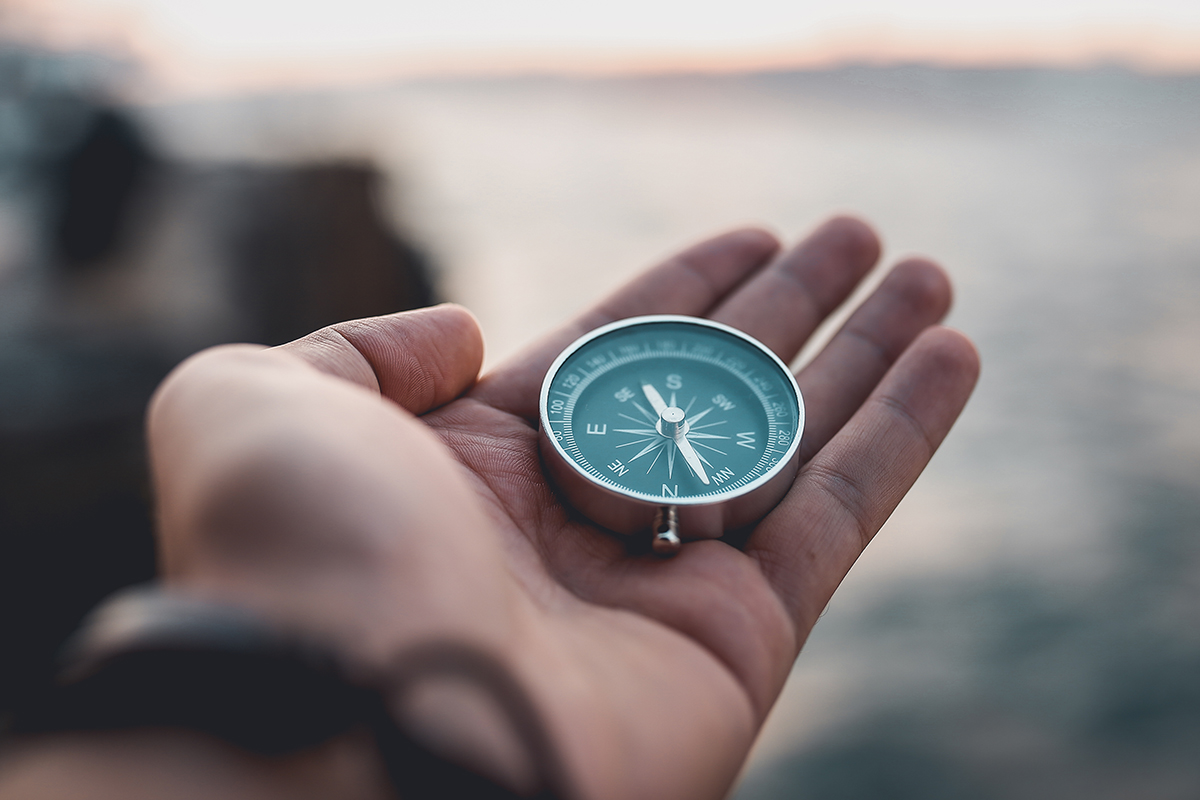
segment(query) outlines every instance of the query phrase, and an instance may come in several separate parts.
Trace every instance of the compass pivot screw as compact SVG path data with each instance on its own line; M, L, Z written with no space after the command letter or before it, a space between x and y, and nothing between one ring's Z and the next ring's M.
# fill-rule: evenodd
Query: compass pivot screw
M685 413L682 408L674 407L666 407L661 413L659 422L657 426L660 433L668 438L674 438L681 430L686 434L687 428L685 421Z

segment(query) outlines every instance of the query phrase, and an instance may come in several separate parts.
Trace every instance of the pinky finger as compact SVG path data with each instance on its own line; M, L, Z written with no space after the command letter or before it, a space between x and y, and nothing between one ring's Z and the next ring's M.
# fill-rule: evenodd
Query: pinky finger
M790 612L801 641L851 566L917 479L967 403L979 373L979 357L973 345L964 335L946 327L927 328L909 347L850 421L805 465L785 500L757 527L745 550L756 559Z

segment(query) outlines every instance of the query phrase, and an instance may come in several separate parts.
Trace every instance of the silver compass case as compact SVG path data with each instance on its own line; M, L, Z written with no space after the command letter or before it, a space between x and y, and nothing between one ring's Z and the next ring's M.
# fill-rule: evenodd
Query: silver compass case
M573 342L556 359L545 376L539 399L540 426L539 433L540 450L549 475L570 504L587 518L612 531L623 534L636 534L654 530L660 537L669 535L675 550L679 540L715 538L759 520L777 505L792 485L799 466L799 448L804 422L804 401L790 369L764 345L741 331L709 320L677 315L657 315L625 319L597 328ZM575 378L561 374L572 357L609 339L633 341L621 349L629 352L639 341L630 335L654 336L656 326L663 328L672 323L676 330L694 330L697 336L711 338L718 351L723 341L757 354L757 368L771 371L771 376L794 400L784 397L782 414L793 415L787 442L781 436L763 436L764 457L770 465L738 485L721 490L718 496L690 496L676 488L677 495L669 495L668 485L663 483L661 498L617 486L594 467L584 468L578 446L572 455L564 429L572 430L574 422L567 414L570 398L556 402L554 395L570 395L562 389ZM635 401L629 407L638 406L644 418L620 414L627 419L641 419L642 429L628 429L629 435L648 435L640 441L654 442L652 430L668 439L661 426L682 408L662 408L657 423L650 420L655 414ZM619 354L611 351L609 361L593 371L620 375L624 368L634 384L639 373L650 371L643 367L623 365ZM742 380L746 391L756 391L755 380L765 386L769 381L729 368L729 381ZM670 352L640 357L660 371L674 363ZM734 437L706 435L712 439L723 439L745 447L752 434L743 432ZM582 376L581 382L596 378L578 365L570 370ZM688 354L678 356L679 371L686 372ZM714 356L709 359L720 368L726 365ZM589 433L599 430L600 425L586 425ZM729 363L742 364L746 359L728 358ZM659 407L666 403L654 390ZM672 549L660 550L656 539L655 551L667 553Z

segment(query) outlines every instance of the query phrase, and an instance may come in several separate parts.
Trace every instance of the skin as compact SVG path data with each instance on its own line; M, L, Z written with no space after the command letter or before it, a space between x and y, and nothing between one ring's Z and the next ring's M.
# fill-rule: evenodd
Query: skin
M950 283L938 265L917 258L899 263L797 379L807 402L801 471L786 498L753 531L741 549L718 539L689 543L670 561L630 554L625 542L571 513L544 479L537 450L537 389L550 362L574 337L609 321L653 312L706 316L755 335L787 362L872 269L881 251L876 235L859 220L837 217L786 252L763 230L738 230L701 243L640 276L577 320L481 378L482 337L470 313L453 305L336 325L279 348L221 347L193 357L168 378L151 405L148 430L158 499L163 577L182 590L252 607L281 624L329 638L360 661L383 666L402 648L434 637L470 642L495 655L526 687L552 733L578 796L598 800L719 798L728 791L812 626L847 571L920 474L965 404L978 376L978 354L964 335L938 325L951 303ZM534 784L533 766L487 700L455 687L433 687L419 700L396 698L395 712L429 740L518 788ZM386 790L365 760L342 759L337 796L385 796ZM288 767L227 753L251 781ZM10 768L4 788L47 751L34 748L30 757ZM154 760L141 752L138 770Z

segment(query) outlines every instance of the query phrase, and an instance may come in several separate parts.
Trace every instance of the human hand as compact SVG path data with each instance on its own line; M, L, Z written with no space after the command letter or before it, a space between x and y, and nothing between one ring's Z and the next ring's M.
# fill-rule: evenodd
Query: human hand
M165 578L189 590L246 603L286 624L320 632L363 659L383 663L397 648L429 638L459 638L496 654L527 688L550 728L581 795L588 798L720 798L729 788L819 613L860 552L912 485L962 409L978 375L977 353L961 334L935 325L950 305L950 285L938 266L916 259L899 264L797 378L807 403L800 472L789 494L755 529L741 549L719 540L691 542L672 560L630 556L625 542L571 513L545 481L538 456L536 403L541 379L554 356L580 334L615 319L653 313L701 315L745 330L788 361L871 268L880 253L874 234L858 221L837 218L786 253L763 231L742 230L701 243L635 280L594 309L480 380L481 337L470 315L453 305L336 325L279 348L223 347L198 355L169 377L152 406L149 425ZM502 731L480 744L516 784L524 774Z

